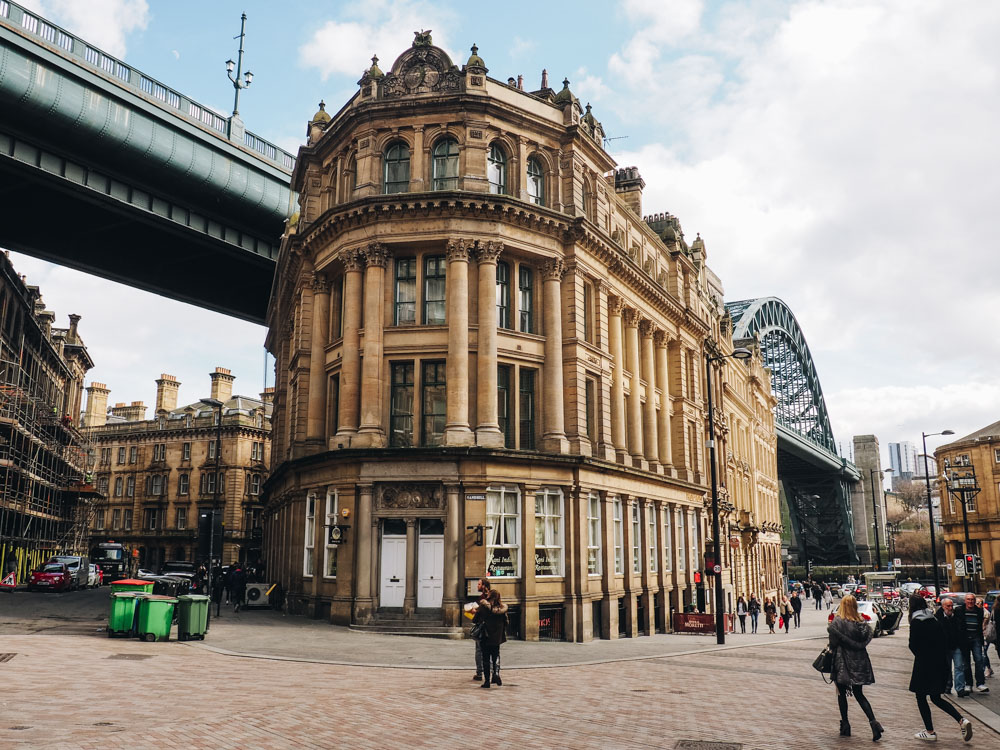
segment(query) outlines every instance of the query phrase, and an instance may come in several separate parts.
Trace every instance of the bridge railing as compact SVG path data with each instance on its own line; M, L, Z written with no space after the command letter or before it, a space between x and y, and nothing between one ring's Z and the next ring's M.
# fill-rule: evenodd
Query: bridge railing
M171 113L210 131L227 141L227 119L206 106L198 103L49 22L10 0L0 0L0 22L15 29L49 47L62 56L70 58L77 64L100 74L114 83L156 103ZM266 161L289 173L294 167L295 160L293 155L247 130L243 138L243 144Z

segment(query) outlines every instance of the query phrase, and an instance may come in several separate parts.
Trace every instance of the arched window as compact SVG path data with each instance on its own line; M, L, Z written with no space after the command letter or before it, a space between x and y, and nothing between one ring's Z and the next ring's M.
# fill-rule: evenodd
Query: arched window
M592 191L588 182L584 179L583 183L582 198L582 207L584 215L586 218L592 221L594 220L593 213L593 196Z
M396 142L387 149L384 156L383 182L385 194L403 193L408 191L409 183L409 150L406 144L401 142Z
M544 175L541 162L535 158L529 158L527 162L527 192L530 203L545 206L544 181Z
M437 143L433 151L432 176L432 190L453 190L458 188L459 153L457 140L451 138L445 138Z
M489 150L487 175L489 184L489 190L491 194L507 194L507 161L506 156L503 150L498 144L494 143Z
M352 155L348 161L345 172L345 188L346 192L345 201L353 199L353 193L356 187L357 181L357 162L356 157Z

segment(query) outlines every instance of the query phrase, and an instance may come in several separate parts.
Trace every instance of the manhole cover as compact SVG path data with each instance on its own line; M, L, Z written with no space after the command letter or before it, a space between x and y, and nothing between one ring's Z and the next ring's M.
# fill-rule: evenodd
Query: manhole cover
M0 653L0 662L9 662L18 654L14 653Z
M674 747L677 750L741 750L743 746L742 743L737 743L710 741L688 740L679 740Z
M152 658L152 655L144 654L113 654L107 658L109 659L116 660L144 660Z

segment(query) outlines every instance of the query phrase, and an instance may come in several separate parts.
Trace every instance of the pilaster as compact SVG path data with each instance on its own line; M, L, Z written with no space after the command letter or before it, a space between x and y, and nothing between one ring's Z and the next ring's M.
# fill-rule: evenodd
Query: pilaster
M469 416L469 387L468 376L469 354L469 317L468 270L469 250L473 242L463 239L448 240L446 253L447 265L446 284L448 336L448 350L446 370L447 387L446 421L443 444L450 446L472 446L475 442L475 437L470 427Z

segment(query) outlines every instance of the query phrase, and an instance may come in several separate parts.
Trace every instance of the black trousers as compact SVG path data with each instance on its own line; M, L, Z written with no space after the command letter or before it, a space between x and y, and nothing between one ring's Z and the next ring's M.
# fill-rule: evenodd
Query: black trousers
M499 659L500 644L492 645L482 640L481 646L483 661L484 682L488 684L491 682L491 670L494 674L498 674L499 670L497 666Z
M739 620L741 629L741 633L745 633L746 631L745 623L746 619L746 614L742 614L738 616Z
M796 628L800 627L801 614L799 610L793 610L794 624Z
M867 718L870 722L875 721L874 713L870 703L864 695L862 686L858 685L852 686L848 686L837 684L838 696L838 705L842 720L846 722L848 717L847 691L850 690Z
M918 693L916 697L919 712L924 724L925 728L929 733L934 731L930 709L927 700L929 696L931 702L958 722L962 721L962 716L952 704L942 699L941 694L933 695L929 695Z

